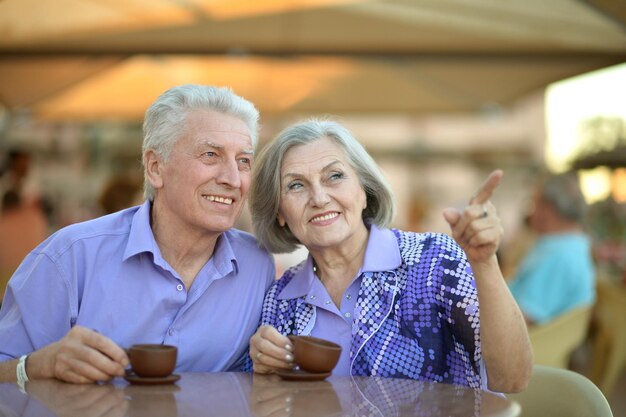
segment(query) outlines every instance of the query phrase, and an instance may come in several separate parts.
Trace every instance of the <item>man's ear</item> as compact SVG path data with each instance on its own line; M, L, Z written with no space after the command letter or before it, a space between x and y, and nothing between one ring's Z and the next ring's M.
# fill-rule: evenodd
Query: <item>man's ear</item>
M163 164L160 156L152 149L148 149L145 153L143 158L144 158L145 173L146 177L150 183L155 189L160 189L163 185L163 180L162 176Z

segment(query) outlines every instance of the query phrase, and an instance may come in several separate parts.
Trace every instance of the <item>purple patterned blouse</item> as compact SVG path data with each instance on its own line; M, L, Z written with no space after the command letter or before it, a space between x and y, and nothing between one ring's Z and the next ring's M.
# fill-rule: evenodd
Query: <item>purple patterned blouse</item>
M394 233L402 261L399 267L390 270L361 273L361 284L355 308L350 355L352 375L367 375L444 382L476 388L485 388L480 339L480 326L477 291L471 268L463 251L452 238L444 234L403 232L398 230L378 230L372 225L373 233ZM261 324L271 325L284 335L306 333L315 317L315 306L308 303L304 297L281 299L281 292L307 261L289 269L271 288L264 301Z

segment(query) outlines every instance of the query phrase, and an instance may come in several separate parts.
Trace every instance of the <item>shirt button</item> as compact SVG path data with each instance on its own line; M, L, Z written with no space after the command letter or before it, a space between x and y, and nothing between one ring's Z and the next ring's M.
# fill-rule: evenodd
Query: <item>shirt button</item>
M329 300L325 302L325 304L329 304L332 302Z
M347 294L346 297L349 301L351 298L351 294Z
M317 296L311 295L310 298L312 300L314 300L316 297Z
M350 318L351 317L351 313L349 312L348 312L343 315L347 318Z
M171 337L174 333L174 330L173 329L169 329L168 332L168 333Z
M176 287L176 288L178 291L182 291L183 289L184 288L182 284L178 284Z

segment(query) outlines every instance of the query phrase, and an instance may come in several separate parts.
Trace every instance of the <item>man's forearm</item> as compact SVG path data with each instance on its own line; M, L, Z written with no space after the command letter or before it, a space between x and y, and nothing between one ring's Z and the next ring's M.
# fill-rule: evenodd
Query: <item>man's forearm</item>
M18 362L18 359L9 360L4 362L0 362L0 382L17 382L16 370Z

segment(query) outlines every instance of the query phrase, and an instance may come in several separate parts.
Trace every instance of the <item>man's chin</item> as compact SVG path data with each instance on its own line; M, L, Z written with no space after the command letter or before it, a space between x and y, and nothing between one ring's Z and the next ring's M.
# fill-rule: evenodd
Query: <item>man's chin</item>
M206 225L206 230L211 232L214 233L223 233L229 230L234 227L235 227L235 222L233 221L227 220L229 221L224 220L226 221L213 221L209 224Z

